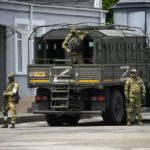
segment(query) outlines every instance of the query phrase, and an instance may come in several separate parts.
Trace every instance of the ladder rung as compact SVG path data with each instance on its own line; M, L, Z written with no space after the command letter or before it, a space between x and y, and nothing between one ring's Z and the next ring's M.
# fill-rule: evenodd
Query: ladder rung
M58 83L56 82L60 83L65 82L63 83L68 83L73 81L74 80L64 79L56 79L58 80L54 80L53 83Z
M53 82L53 85L68 85L68 82Z
M62 93L70 92L67 90L51 90L51 92L56 93L60 93L58 92Z
M54 66L53 69L71 69L73 67L67 66Z
M67 101L69 99L67 98L57 97L55 98L51 97L51 101Z
M67 108L68 106L67 105L63 106L55 106L51 105L51 108Z
M56 85L51 88L54 90L56 89L67 90L69 86L67 85L62 86L58 85Z
M55 74L52 76L57 77L70 77L70 75L55 75Z
M54 59L54 62L69 62L67 61L71 62L71 60L69 59Z

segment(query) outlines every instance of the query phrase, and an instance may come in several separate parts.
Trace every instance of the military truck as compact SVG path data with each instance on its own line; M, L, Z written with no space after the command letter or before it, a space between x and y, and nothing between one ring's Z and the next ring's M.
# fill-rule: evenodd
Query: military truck
M126 99L124 93L124 84L130 73L130 69L136 68L140 77L144 80L147 92L145 101L141 102L143 106L150 106L150 50L148 46L149 44L148 38L140 28L126 26L108 25L83 25L68 25L56 28L52 28L46 33L40 37L34 36L34 63L28 65L28 74L27 83L29 88L36 88L35 102L33 104L33 113L38 114L45 114L47 122L50 126L58 126L66 124L71 125L77 125L82 114L88 114L101 115L106 124L118 125L126 123ZM79 49L83 52L84 64L72 63L71 59L71 55L67 55L62 47L62 43L72 27L75 26L79 30L89 32L88 36L82 43L82 48ZM32 39L32 34L28 40Z

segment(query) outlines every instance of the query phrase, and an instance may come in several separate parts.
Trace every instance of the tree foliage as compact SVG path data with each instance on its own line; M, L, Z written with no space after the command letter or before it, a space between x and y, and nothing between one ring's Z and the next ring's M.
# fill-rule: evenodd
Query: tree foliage
M108 10L109 11L106 16L106 23L113 23L113 13L112 6L116 4L119 0L103 0L103 9Z

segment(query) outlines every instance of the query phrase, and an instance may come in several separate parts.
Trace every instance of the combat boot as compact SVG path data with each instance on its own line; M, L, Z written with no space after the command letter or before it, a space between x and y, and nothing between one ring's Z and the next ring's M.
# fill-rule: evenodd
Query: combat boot
M127 123L127 126L131 126L131 122L129 120Z
M15 128L15 124L11 124L10 128Z
M0 127L3 128L8 128L8 124L4 124Z
M145 125L140 121L138 121L138 125L143 126Z
M4 119L3 126L2 124L1 128L8 128L8 121L5 121Z

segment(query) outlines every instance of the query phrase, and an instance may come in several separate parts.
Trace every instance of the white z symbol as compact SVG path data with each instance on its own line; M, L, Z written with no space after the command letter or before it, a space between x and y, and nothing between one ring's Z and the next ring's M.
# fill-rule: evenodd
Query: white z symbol
M125 71L122 75L121 77L125 77L129 71L129 68L131 67L127 66L120 66L120 69L125 69Z
M69 73L70 69L66 69L60 73L59 76L65 75L65 74ZM57 79L59 78L55 77L54 79L54 83L55 82L59 81Z

